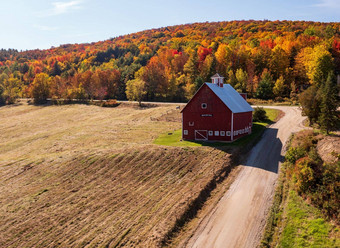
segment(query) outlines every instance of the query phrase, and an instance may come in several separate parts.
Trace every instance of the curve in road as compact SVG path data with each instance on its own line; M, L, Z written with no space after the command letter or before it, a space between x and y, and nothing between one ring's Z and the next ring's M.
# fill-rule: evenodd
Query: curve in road
M268 128L264 133L262 138L251 151L247 160L230 188L222 198L211 213L204 218L194 234L188 242L186 247L212 247L216 248L237 247L256 247L260 242L268 211L271 205L278 176L279 166L282 160L285 150L285 144L292 133L303 129L302 123L305 118L301 116L301 110L297 107L275 107L269 108L275 108L284 112L285 116Z

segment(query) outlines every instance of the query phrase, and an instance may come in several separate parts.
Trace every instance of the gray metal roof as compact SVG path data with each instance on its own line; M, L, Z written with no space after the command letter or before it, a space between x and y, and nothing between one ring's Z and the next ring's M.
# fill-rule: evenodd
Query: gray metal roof
M253 111L253 109L241 95L229 84L223 84L223 88L218 86L217 84L209 83L205 83L222 101L233 113L239 113Z

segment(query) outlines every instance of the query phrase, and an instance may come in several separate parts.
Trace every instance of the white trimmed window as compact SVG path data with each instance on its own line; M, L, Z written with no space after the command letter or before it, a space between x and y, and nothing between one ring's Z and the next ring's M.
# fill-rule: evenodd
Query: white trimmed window
M229 131L227 131L226 134L226 136L231 136L231 132Z
M188 135L188 130L184 130L183 133L184 135Z
M225 131L220 131L220 136L225 136Z
M189 126L194 126L194 122L189 122Z
M201 106L202 109L206 109L207 107L207 103L202 103Z
M234 136L236 136L237 135L237 131L234 131Z
M208 134L209 136L213 136L213 131L209 131Z
M216 131L214 132L215 136L219 136L219 131Z

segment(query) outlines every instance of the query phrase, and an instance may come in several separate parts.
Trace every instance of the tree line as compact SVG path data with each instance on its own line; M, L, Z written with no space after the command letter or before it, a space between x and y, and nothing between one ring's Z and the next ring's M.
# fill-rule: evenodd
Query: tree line
M198 23L182 25L144 31L90 44L68 44L46 50L34 50L19 52L15 50L0 50L0 102L5 103L13 103L17 97L29 97L36 96L41 103L45 97L69 99L125 99L138 89L142 90L138 97L149 101L187 101L204 82L209 81L211 76L217 72L225 76L225 81L241 92L246 92L251 98L282 100L286 98L297 99L297 95L311 87L310 91L322 88L331 73L333 78L340 73L340 23L323 23L296 21L234 21L232 22Z

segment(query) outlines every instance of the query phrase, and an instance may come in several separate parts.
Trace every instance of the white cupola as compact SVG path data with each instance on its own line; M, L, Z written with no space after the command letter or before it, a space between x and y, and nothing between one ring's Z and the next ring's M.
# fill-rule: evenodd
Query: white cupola
M223 77L217 73L211 77L212 81L212 83L218 85L218 86L223 88L223 85L224 77Z

